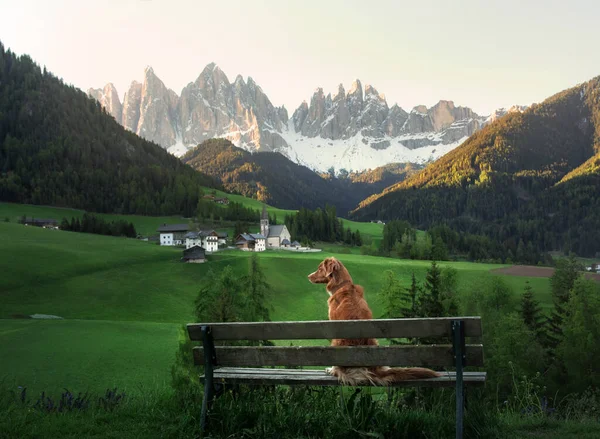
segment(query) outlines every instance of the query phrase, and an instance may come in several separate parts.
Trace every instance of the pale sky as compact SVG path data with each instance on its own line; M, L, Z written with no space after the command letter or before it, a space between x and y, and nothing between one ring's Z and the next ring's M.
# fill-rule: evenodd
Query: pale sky
M600 56L597 31L600 17L600 0L462 0L446 1L392 0L388 1L320 0L227 1L209 0L78 0L0 0L0 39L4 45L19 54L25 53L67 82L83 89L103 87L107 82L113 82L122 98L132 79L141 81L145 66L150 65L165 84L179 95L183 87L195 80L207 63L216 62L233 82L237 74L253 77L275 105L285 105L290 114L304 100L309 100L317 86L333 93L341 81L347 89L356 77L385 94L389 105L396 103L407 110L418 104L433 105L440 99L453 100L456 105L468 106L484 116L499 107L538 102L559 91L600 75Z

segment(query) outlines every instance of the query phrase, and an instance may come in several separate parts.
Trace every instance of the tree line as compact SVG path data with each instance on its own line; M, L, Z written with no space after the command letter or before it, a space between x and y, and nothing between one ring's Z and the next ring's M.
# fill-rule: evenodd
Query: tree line
M573 256L559 260L550 281L551 287L552 305L544 310L537 299L538 294L527 280L520 295L499 276L477 282L457 295L457 271L451 268L440 269L434 260L421 283L412 272L410 283L401 279L391 270L387 270L379 295L383 308L382 318L437 317L463 315L480 315L484 326L484 350L488 380L486 387L494 390L487 394L487 401L497 403L499 398L507 404L520 404L522 396L514 392L527 391L529 409L541 410L544 403L548 409L559 406L567 394L583 394L597 388L600 384L600 284L583 277L580 264ZM392 343L406 343L406 340L392 340ZM407 340L412 344L418 340Z
M337 242L342 242L348 245L357 246L362 246L363 241L359 230L352 231L349 227L344 229L343 221L337 217L336 209L334 206L326 205L325 209L318 208L313 211L303 208L294 214L285 216L284 223L288 229L293 239L303 242L308 241Z
M541 263L548 265L552 265L552 259L548 253L540 253L530 240L526 245L521 237L517 242L506 245L485 235L457 231L446 224L435 225L423 232L418 232L408 221L400 220L388 221L384 226L383 238L379 247L375 249L375 253L384 256L398 257L408 259L435 260L445 260L463 258L476 262L507 263L519 263L533 265ZM364 253L373 252L372 249L364 249Z
M63 218L60 224L60 229L62 230L113 236L121 236L133 238L138 237L135 228L132 222L128 222L120 219L112 221L108 221L99 216L86 212L83 215L82 219L72 217L70 222L67 218Z

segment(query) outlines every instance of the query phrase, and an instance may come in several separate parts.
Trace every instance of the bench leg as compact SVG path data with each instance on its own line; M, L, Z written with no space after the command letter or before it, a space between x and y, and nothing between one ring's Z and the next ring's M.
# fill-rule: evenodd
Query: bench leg
M456 368L456 439L463 439L464 415L464 396L463 373L463 369L465 357L465 348L464 321L456 320L452 322L453 345L454 357Z
M209 409L213 399L213 387L212 383L205 382L204 391L204 395L202 404L201 421L201 432L203 435L206 431L206 423L207 413Z
M216 354L210 326L202 326L201 329L204 351L205 368L204 391L204 396L202 405L201 420L201 434L204 435L207 427L207 414L213 401L214 397L219 395L222 391L223 386L219 384L215 385L213 378L214 365L216 364Z

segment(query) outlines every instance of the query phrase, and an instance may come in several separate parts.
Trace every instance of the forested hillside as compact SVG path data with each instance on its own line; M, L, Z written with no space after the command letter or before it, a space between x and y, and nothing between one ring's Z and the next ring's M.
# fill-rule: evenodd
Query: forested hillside
M182 157L182 161L190 165L195 169L219 179L227 190L268 203L281 209L323 208L328 204L336 207L340 215L345 216L348 211L356 207L360 201L392 184L402 180L415 171L415 166L408 164L393 164L370 171L355 173L344 172L336 177L333 172L320 175L308 168L297 164L278 153L268 152L251 153L236 147L227 139L211 139L202 143Z
M446 155L417 174L362 202L352 217L356 219L405 219L415 226L425 228L438 223L447 223L458 230L485 234L515 250L520 240L529 241L540 251L559 250L574 251L582 255L593 255L600 250L600 237L594 227L600 214L597 185L598 177L598 158L592 158L600 148L600 77L560 93L522 113L511 113L491 124L471 137L465 144Z
M221 187L212 178L195 171L155 144L147 141L126 130L101 108L98 102L72 86L67 85L44 68L43 70L26 55L18 57L0 43L0 200L5 201L71 207L100 212L151 214L177 214L190 215L195 211L201 192L200 186Z

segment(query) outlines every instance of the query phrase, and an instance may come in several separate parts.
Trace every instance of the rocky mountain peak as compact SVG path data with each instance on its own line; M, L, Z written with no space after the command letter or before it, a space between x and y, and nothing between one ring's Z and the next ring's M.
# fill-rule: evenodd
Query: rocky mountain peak
M117 91L115 87L112 83L108 83L103 89L95 89L91 88L87 90L88 95L98 100L105 109L110 114L120 123L122 118L122 105Z
M361 82L359 79L355 79L352 83L350 88L348 91L348 95L356 95L361 97L361 99L363 95L363 91Z
M343 167L356 170L365 169L367 161L378 166L394 161L409 161L407 150L428 150L418 157L425 161L448 145L456 145L481 126L484 121L468 108L455 106L452 101L442 100L429 109L423 105L414 107L409 114L396 104L389 107L384 94L369 84L363 85L359 79L354 80L347 90L341 83L330 94L320 87L289 116L286 107L275 107L261 87L250 77L235 76L233 84L215 63L211 63L202 69L196 80L184 87L179 97L162 82L150 66L145 69L142 83L134 81L125 94L120 118L118 112L118 95L109 84L102 90L89 89L89 94L99 100L125 127L150 140L157 142L177 154L182 154L190 147L214 137L227 138L237 146L253 151L257 150L278 151L299 162L320 169L326 169L333 165L339 167L338 160L345 160Z

